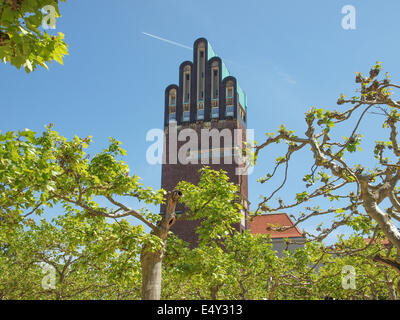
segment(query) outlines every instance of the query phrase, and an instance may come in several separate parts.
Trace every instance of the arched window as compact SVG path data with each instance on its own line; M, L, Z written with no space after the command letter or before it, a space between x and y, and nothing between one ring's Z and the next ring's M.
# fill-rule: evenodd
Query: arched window
M169 105L171 106L175 106L176 104L176 89L171 89L169 93Z
M191 67L187 65L184 69L183 88L183 116L182 120L185 121L189 121L190 119L190 97L191 91L190 93L191 73Z
M200 42L198 46L198 53L197 58L198 56L197 67L197 101L199 102L203 102L204 104L205 92L205 67L206 63L205 50L205 44L204 42Z
M183 80L183 102L185 103L189 103L190 101L190 86L191 72L191 68L190 66L186 66L184 69Z
M171 89L169 92L169 121L171 122L176 121L176 93L177 95L176 89Z
M212 105L213 107L217 107L218 106L219 96L219 66L218 62L214 61L211 66L211 75L212 79L211 84L211 90L212 94L211 95L212 101Z
M214 61L211 66L211 119L215 119L219 118L219 66L218 62Z
M226 116L234 116L234 84L232 81L228 81L226 84Z
M234 92L234 85L232 81L228 81L226 84L226 97L227 105L233 104ZM231 101L230 99L228 103L228 101L231 97L232 99Z

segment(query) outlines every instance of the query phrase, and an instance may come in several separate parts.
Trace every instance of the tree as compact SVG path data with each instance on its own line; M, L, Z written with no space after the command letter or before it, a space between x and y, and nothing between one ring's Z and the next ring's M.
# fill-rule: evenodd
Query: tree
M313 107L305 113L306 131L303 137L298 136L283 125L279 128L278 134L266 134L270 137L263 143L256 147L255 154L257 158L261 151L272 144L286 143L288 147L285 155L276 159L276 165L272 174L268 174L259 181L263 184L273 177L281 165L285 167L283 182L269 196L265 196L258 206L255 213L285 210L303 205L322 197L339 202L338 206L324 210L317 206L304 208L308 213L303 212L297 217L293 216L296 225L316 216L335 214L332 224L329 228L325 228L316 236L309 235L311 239L322 240L331 232L341 226L351 226L370 235L380 230L396 250L400 250L400 232L394 221L400 221L400 204L398 184L400 177L400 151L397 134L397 124L400 118L400 101L394 100L392 91L400 86L392 83L387 72L383 79L378 79L382 64L378 63L370 69L368 77L357 72L356 82L360 87L356 90L359 95L349 99L342 94L337 102L340 106L348 104L348 108L343 111L318 109ZM304 176L305 189L296 194L295 202L286 205L282 200L271 206L272 197L283 188L287 181L289 164L294 155L307 147L311 148L312 166L310 172ZM384 114L383 128L388 129L388 141L376 141L373 150L376 163L373 167L367 168L369 162L358 155L363 151L359 147L363 136L360 131L360 124L374 107ZM349 137L338 138L340 131L336 128L341 124L356 118ZM377 255L375 259L391 266L400 273L400 262L395 260L385 259ZM349 159L345 159L345 155L350 157L353 153L359 156L353 158L354 165ZM389 152L394 160L388 157Z
M168 249L164 266L165 280L163 290L163 299L207 299L211 300L222 299L246 300L253 299L293 299L316 298L316 294L312 289L313 285L317 283L318 274L315 266L321 262L318 247L311 243L304 249L299 249L294 252L285 250L283 257L279 258L271 243L269 235L254 235L248 230L241 232L235 229L224 232L214 233L214 237L202 237L197 247L190 249L188 244L179 239L169 238L167 242ZM195 232L199 234L211 234L203 220ZM223 221L217 221L212 225L217 226L223 225Z
M229 233L233 228L232 224L240 222L240 210L241 206L237 203L238 197L237 191L238 187L231 183L225 172L212 170L208 167L203 167L200 171L201 175L200 180L197 185L183 181L179 183L174 191L169 193L166 206L166 211L163 215L159 224L151 233L161 240L161 249L155 251L150 247L144 245L141 258L142 264L143 290L142 297L153 299L160 299L161 291L162 263L166 250L166 241L171 232L169 230L177 219L201 219L203 227L199 229L199 238L204 241L211 241L222 234ZM188 209L184 216L177 217L175 213L175 206L178 201L182 201Z
M150 213L145 207L137 210L132 209L122 203L117 197L133 198L145 203L158 205L162 203L165 194L164 190L154 191L150 188L144 188L139 182L139 177L129 174L129 168L123 161L118 159L126 153L120 146L120 142L112 139L109 147L92 158L83 151L90 146L91 137L83 139L76 137L69 141L48 127L47 131L37 137L34 132L27 130L16 133L10 132L0 135L0 220L2 224L15 224L35 213L41 215L46 207L61 206L91 217L102 217L116 220L128 217L134 217L151 229L151 233L144 239L142 257L146 255L148 251L153 250L161 255L163 251L163 237L169 229L175 212L171 212L162 219L159 214ZM155 267L154 262L142 258L142 268L147 270ZM153 273L151 279L144 276L143 287L162 279L153 280L158 275ZM157 298L157 286L142 298ZM108 202L109 206L105 207L99 204L99 200ZM169 207L174 210L174 203ZM172 201L177 202L176 197Z
M385 235L377 230L369 243L362 237L339 241L333 249L316 242L308 242L305 248L286 252L280 259L272 249L267 236L254 236L247 231L240 233L235 226L240 220L240 206L237 193L238 187L231 183L224 172L203 168L198 184L181 182L175 191L167 193L162 190L155 191L142 187L137 176L129 174L128 167L120 158L125 154L118 141L111 139L110 146L92 158L84 152L89 147L91 137L68 140L49 128L40 136L29 130L0 134L0 299L138 299L157 299L161 297L171 299L321 299L328 295L335 298L398 298L395 284L399 276L388 267L378 267L374 257L395 261L396 253L379 244ZM169 229L177 218L174 210L177 200L186 205L186 218L199 219L201 223L197 230L200 245L193 249L170 233ZM341 289L341 267L347 264L357 267L358 291L345 291ZM151 212L145 207L135 210L122 203L132 198L146 203L161 204L166 195L167 211L163 216ZM43 270L47 265L54 270L55 287L42 288ZM64 212L52 221L33 219L34 215L44 216L48 207ZM143 224L135 226L126 221L127 216L137 218ZM362 222L352 221L354 229L360 228ZM143 225L151 227L149 233Z
M383 256L392 259L396 259L396 254L392 246L385 245L382 234L376 235L375 239L365 239L361 236L353 235L346 239L341 236L335 244L333 248L328 249L321 245L319 252L322 257L317 279L314 290L320 297L327 296L334 299L372 300L383 299L397 300L400 293L400 288L396 287L399 277L396 271L389 267L384 266L380 263L374 260L375 256L383 254ZM352 287L347 280L349 274L345 269L350 267L354 272L354 277Z
M48 69L46 62L50 62L55 61L63 65L63 56L68 54L67 45L63 40L65 36L60 32L56 35L49 35L42 26L46 23L46 29L49 25L54 27L55 21L60 15L58 5L62 0L0 0L0 59L5 63L9 62L19 69L23 66L28 74L39 66L42 66Z
M180 201L185 204L186 210L185 215L179 218L199 220L201 225L196 229L199 239L199 243L198 247L192 250L188 249L188 244L174 237L170 237L167 243L167 261L163 272L170 278L179 277L184 283L193 281L185 277L191 275L201 281L201 274L209 272L214 276L207 284L207 290L210 295L211 299L216 299L221 281L232 268L228 265L228 261L222 262L224 255L223 251L221 247L225 238L233 236L241 217L238 190L239 187L230 182L225 172L212 170L208 167L203 167L200 171L201 175L200 180L197 185L183 181L178 184L177 188L182 191L182 197ZM187 271L182 273L178 270L182 268ZM214 267L221 272L215 273ZM189 284L186 289L192 288ZM197 287L196 291L201 290Z
M0 299L54 299L58 300L73 299L136 299L140 297L140 261L141 243L146 236L143 226L131 226L126 220L110 223L103 217L88 217L83 214L77 214L69 210L65 214L55 218L50 222L43 219L39 222L29 219L18 225L8 225L0 227L0 242L7 244L7 251L0 253Z
M42 215L47 207L54 207L70 214L82 217L63 220L67 235L74 224L84 223L85 219L99 219L93 226L94 230L97 222L101 228L104 219L111 219L122 225L121 218L134 217L141 223L149 228L150 232L143 234L136 229L128 229L127 234L117 234L112 237L123 238L135 237L140 244L140 256L142 283L142 299L159 299L161 294L162 264L165 253L166 240L170 229L176 221L175 207L180 198L190 209L185 217L205 220L205 230L200 236L205 238L214 237L232 229L231 224L240 220L240 206L237 202L237 187L231 183L225 173L203 168L198 186L182 182L177 190L167 192L163 190L154 191L150 188L144 188L139 182L139 177L129 174L129 167L120 159L126 152L120 146L120 142L110 138L110 146L91 158L85 151L91 142L91 136L83 139L76 136L70 141L63 137L49 127L40 137L30 130L0 134L0 226L19 225L35 214ZM152 204L157 206L166 201L166 212L162 215L151 212L145 207L135 210L122 203L134 199L147 205ZM72 232L71 238L65 240L65 246L70 241L76 245L78 241ZM45 228L54 231L54 227L43 222ZM80 252L70 252L70 255L78 256ZM81 243L91 248L91 242ZM114 246L110 250L122 249ZM35 237L37 233L32 233L30 237Z
M253 236L249 231L239 232L233 229L232 232L213 241L200 241L198 247L190 249L188 245L178 241L168 241L168 248L165 266L166 281L163 291L163 297L169 299L207 299L211 300L222 299L260 299L268 295L266 289L269 276L275 272L278 261L276 253L265 236Z

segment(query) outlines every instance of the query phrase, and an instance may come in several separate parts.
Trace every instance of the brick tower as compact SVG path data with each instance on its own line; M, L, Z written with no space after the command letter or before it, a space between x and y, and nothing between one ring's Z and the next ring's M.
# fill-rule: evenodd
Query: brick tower
M168 86L165 91L164 140L164 148L161 187L168 191L174 189L179 182L183 180L196 184L199 180L199 169L206 164L215 170L224 169L231 181L240 187L240 196L244 209L242 213L243 219L238 228L242 229L246 228L246 213L248 209L248 180L241 149L246 139L247 102L245 93L240 87L235 77L231 76L223 61L216 55L208 41L203 38L195 40L193 51L193 62L187 60L181 64L179 70L179 85L173 84ZM194 247L198 241L195 229L200 222L179 219L171 230ZM177 214L185 214L184 206L178 205ZM162 206L161 212L165 211Z

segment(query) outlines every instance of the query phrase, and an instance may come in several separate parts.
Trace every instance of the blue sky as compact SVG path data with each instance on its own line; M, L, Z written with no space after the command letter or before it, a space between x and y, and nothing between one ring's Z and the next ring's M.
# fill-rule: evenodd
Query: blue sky
M400 2L395 0L378 2L370 0L356 1L264 1L215 1L165 0L131 1L127 0L107 1L68 1L60 6L62 17L57 20L56 32L63 32L71 54L66 57L64 65L52 64L49 71L39 70L29 75L8 65L0 64L0 131L28 129L41 132L45 124L54 123L54 129L67 137L92 135L94 139L93 152L106 146L110 136L120 140L128 153L127 161L133 172L142 178L145 185L160 188L161 166L150 166L146 160L146 150L150 144L145 138L148 130L163 127L163 103L165 86L178 81L178 69L181 62L192 59L192 51L148 36L144 32L191 47L197 38L204 37L210 41L215 51L224 59L231 73L238 79L248 98L248 127L255 130L256 140L261 142L266 132L275 131L281 123L301 133L305 131L304 112L312 106L335 107L339 93L353 94L355 71L366 73L376 61L382 61L384 70L390 72L395 83L400 77L399 44L396 31L400 29ZM260 196L271 190L270 186L260 185L255 181L272 167L280 149L276 147L272 153L263 153L254 173L250 176L249 199L255 205ZM356 10L356 30L344 30L341 25L343 5L353 5ZM303 185L294 179L285 193L291 200ZM290 169L298 172L310 158L304 155ZM367 132L376 119L371 118L364 127Z

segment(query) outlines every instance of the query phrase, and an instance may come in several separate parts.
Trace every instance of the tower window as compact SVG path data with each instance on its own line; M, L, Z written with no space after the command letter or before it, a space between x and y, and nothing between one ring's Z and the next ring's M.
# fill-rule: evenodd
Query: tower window
M176 89L171 89L169 92L169 105L168 109L169 113L169 122L171 123L176 122Z
M176 123L176 115L175 113L171 113L170 115L169 113L169 122L172 123Z
M183 116L182 121L190 121L190 104L186 103L184 104L183 105Z
M233 97L233 87L228 87L227 90L227 97Z
M169 109L169 120L170 124L172 122L176 122L176 106L170 106Z
M174 89L172 89L169 94L169 103L170 107L172 105L176 105L176 90Z
M234 86L232 82L233 81L228 81L226 89L226 106L233 106L234 104Z
M184 74L183 89L183 102L185 103L189 103L190 99L191 86L190 85L190 74L191 70L190 66L186 66L184 70Z
M197 120L204 120L204 103L202 102L198 102L197 109Z
M183 115L182 121L187 122L185 121L190 121L190 113L188 112L184 112Z
M217 107L212 107L211 110L211 118L216 119L214 118L219 118L219 108Z
M197 96L197 100L203 100L203 94L202 94L205 89L205 67L206 63L205 58L205 42L201 42L199 43L198 52L198 58L199 56L197 63Z
M234 115L234 108L231 104L230 106L226 106L226 116L229 117L233 117Z
M211 87L212 97L210 98L214 99L218 99L219 94L218 89L220 84L219 81L219 69L218 62L214 61L212 64L212 76L213 74Z

